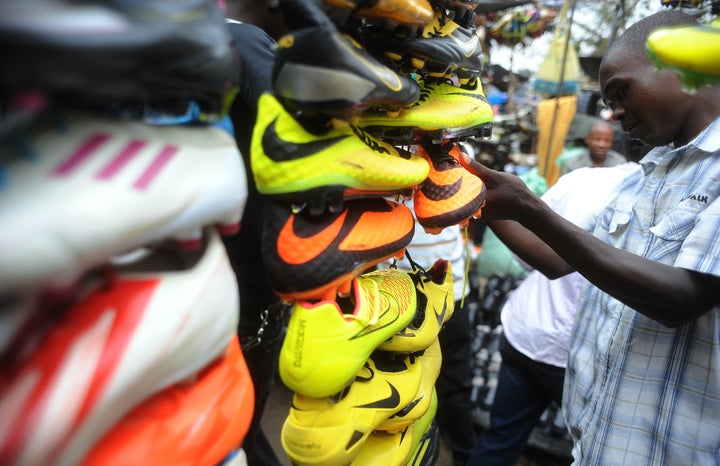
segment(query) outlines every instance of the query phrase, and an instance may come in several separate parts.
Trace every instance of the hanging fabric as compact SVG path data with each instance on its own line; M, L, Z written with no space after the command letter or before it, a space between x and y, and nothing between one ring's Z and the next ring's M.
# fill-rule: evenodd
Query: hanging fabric
M580 68L579 59L575 48L570 39L570 21L568 15L568 5L572 0L566 0L561 8L557 18L557 23L551 40L550 47L539 67L533 87L538 92L552 96L561 95L572 95L577 93Z
M537 125L539 129L537 136L537 149L538 167L540 174L544 176L549 187L554 185L561 173L560 167L554 162L562 152L568 131L577 109L577 94L542 100L537 104Z

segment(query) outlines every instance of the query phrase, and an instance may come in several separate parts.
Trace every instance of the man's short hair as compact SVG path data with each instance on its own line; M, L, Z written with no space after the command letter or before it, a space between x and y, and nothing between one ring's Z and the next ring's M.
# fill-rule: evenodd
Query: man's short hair
M633 59L642 59L649 60L646 49L646 42L649 35L657 29L661 28L686 25L695 26L701 25L698 21L691 16L678 10L669 9L657 12L636 22L629 27L617 40L612 43L607 52L610 52L620 48Z

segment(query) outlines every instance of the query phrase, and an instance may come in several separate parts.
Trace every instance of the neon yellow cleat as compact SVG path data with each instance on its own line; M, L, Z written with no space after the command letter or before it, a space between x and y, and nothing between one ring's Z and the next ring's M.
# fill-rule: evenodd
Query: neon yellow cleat
M411 454L407 459L406 466L426 466L435 464L439 455L439 432L435 417L437 410L437 394L434 389L431 401L430 406L425 414L413 424L413 449Z
M679 75L683 85L688 91L693 91L702 86L720 84L720 20L716 20L709 26L666 28L660 29L654 32L648 37L646 45L649 56L660 69L665 68L673 70Z
M379 345L378 349L386 351L403 352L415 352L424 350L435 342L442 327L452 317L454 310L454 303L453 276L450 262L439 258L429 270L416 269L409 274L416 286L418 307L412 320L407 327Z
M253 132L250 154L252 173L259 193L293 203L316 201L321 204L328 199L340 196L344 199L362 197L376 197L399 192L420 184L427 176L430 169L428 163L419 156L400 150L348 125L330 129L320 136L310 133L284 108L272 94L266 93L260 97L258 105L258 119Z
M279 355L279 373L286 386L295 392L311 397L320 397L333 395L343 390L352 380L371 354L384 341L407 326L414 316L417 304L415 285L408 273L397 269L383 269L361 275L354 279L351 295L340 303L329 300L313 303L298 300L293 310ZM345 309L344 303L352 305L354 309Z
M392 433L397 433L402 431L419 419L426 413L431 404L435 384L439 375L442 362L442 355L439 340L436 338L434 342L419 357L422 369L422 378L420 386L417 393L412 401L400 411L391 416L375 428L375 429Z
M437 394L433 388L429 402L429 407L423 415L404 430L394 434L381 431L373 431L363 444L352 466L396 466L411 465L418 466L434 464L437 458L438 450L437 426L433 422L437 409Z
M376 352L357 373L355 379L347 389L335 397L313 398L295 394L289 414L284 423L281 435L283 448L296 466L310 465L341 466L351 464L371 432L383 421L399 411L414 399L422 379L422 367L419 359L411 355L397 355L386 352Z
M449 82L445 81L430 82L425 85L418 100L410 106L408 110L396 117L390 116L387 112L373 111L366 111L360 117L358 125L364 128L385 128L385 134L389 134L388 129L401 128L415 129L415 140L423 133L439 133L440 139L464 136L488 136L492 128L493 110L485 95L479 77L470 84L463 86L456 86Z

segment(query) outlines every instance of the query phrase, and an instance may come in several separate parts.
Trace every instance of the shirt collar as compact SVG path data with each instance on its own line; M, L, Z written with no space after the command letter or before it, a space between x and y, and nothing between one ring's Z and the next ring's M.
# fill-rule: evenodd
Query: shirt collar
M640 161L644 174L646 175L653 171L657 166L668 165L690 148L693 147L706 152L715 152L720 146L720 117L715 120L697 136L687 144L676 149L672 144L655 148L648 152Z

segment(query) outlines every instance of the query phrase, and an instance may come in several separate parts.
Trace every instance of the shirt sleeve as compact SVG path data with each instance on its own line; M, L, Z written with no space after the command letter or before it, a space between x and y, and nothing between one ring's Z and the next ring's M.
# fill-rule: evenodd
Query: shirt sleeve
M703 273L720 276L720 243L717 239L717 233L720 229L720 197L698 215L694 226L683 243L675 263L676 266Z

